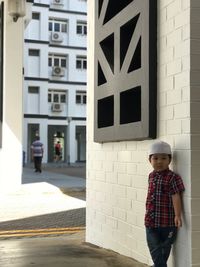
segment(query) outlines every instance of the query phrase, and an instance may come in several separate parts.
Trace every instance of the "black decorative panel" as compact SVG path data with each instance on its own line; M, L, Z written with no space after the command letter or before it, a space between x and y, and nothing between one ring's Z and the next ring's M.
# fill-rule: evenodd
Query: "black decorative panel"
M128 73L129 73L137 69L141 68L141 36L138 42L132 58L130 65L128 69Z
M2 2L0 5L0 147L2 147L2 132L3 114L3 16L4 6Z
M137 24L138 19L140 14L139 14L125 24L120 28L120 68L121 68L123 63L129 46L132 38L133 36L134 31Z
M100 44L102 51L103 51L108 63L109 63L110 67L113 73L114 71L114 34L110 34L112 35L106 37L105 39L100 42Z
M111 96L98 100L98 128L108 127L109 126L113 126L114 120L114 96Z
M156 137L156 115L157 111L156 106L157 101L156 97L157 85L157 42L156 38L157 26L157 0L99 0L94 2L96 6L95 23L95 73L94 104L95 108L94 119L94 141L101 142L127 140L142 140Z
M100 63L98 61L98 86L103 84L107 82L104 74L101 67Z
M101 11L103 3L104 0L98 0L99 4L98 2L98 15L100 16Z
M113 0L109 0L108 3L106 10L106 13L104 19L104 24L110 20L115 16L122 10L127 7L130 3L134 1L135 0L125 0L119 1Z
M124 91L120 93L120 124L125 124L135 122L140 122L141 120L141 87L137 87L132 89Z

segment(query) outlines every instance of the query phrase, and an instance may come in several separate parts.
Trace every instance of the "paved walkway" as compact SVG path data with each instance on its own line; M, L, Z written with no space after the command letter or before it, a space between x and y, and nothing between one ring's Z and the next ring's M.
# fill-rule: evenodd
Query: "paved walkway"
M2 222L14 220L27 218L35 216L44 215L72 210L81 209L86 207L86 200L71 196L72 192L85 192L85 185L86 181L83 178L67 176L63 174L58 174L46 171L44 171L40 174L41 173L36 173L30 168L24 168L21 188L17 191L11 194L3 195L0 196L0 203L4 203L0 207L0 222Z
M61 163L57 162L59 163L50 163L42 166L44 167L46 171L48 171L56 173L64 174L70 176L84 178L86 178L86 164L84 163L79 163L68 165Z
M85 178L71 176L60 173L50 172L46 169L41 174L35 173L32 168L24 168L22 183L21 189L12 194L0 196L0 266L13 267L29 267L27 266L48 267L100 267L143 267L147 266L131 259L113 252L85 243L85 234L84 230L85 222L85 209L86 205L85 196ZM11 231L15 229L14 234L15 237L23 236L23 238L6 238L6 233ZM26 238L26 236L35 236L35 238Z
M79 233L66 236L50 237L28 238L0 241L0 266L4 267L27 267L31 266L40 267L145 267L145 265L111 251L100 248L84 242L85 238L84 232Z
M67 175L52 173L48 171L44 171L41 173L35 173L33 168L24 168L21 188L14 193L0 196L0 200L3 205L0 205L0 239L6 239L11 237L55 235L62 234L67 234L70 232L76 232L85 229L86 212L85 189L85 178L73 177Z

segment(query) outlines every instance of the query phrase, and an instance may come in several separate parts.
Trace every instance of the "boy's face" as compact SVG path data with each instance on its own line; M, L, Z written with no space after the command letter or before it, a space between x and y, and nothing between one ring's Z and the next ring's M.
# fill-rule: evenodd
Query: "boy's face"
M168 167L171 161L171 157L170 159L169 155L165 154L153 154L149 159L150 162L152 166L155 171L162 171L168 169Z

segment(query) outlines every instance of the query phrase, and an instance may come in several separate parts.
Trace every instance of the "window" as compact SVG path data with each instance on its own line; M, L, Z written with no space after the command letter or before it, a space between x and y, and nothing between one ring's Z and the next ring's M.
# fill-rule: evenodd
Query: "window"
M39 87L33 86L29 86L28 89L28 93L33 94L38 94L39 92Z
M40 13L32 13L32 19L35 20L40 20Z
M84 91L76 91L76 104L86 104L86 92Z
M29 49L29 56L40 56L40 51L35 49Z
M52 94L50 93L48 93L48 102L51 103L52 101Z
M68 22L66 21L50 20L49 23L49 31L56 32L62 32L66 33L67 32L67 28Z
M67 67L67 56L61 55L49 54L48 62L48 66L53 67L53 66L57 66L65 68Z
M66 94L61 94L60 97L60 102L62 103L66 103Z
M62 90L49 90L48 93L48 102L51 103L66 103L66 91Z
M55 103L59 103L59 94L55 93L53 95L53 102Z
M87 60L86 56L77 56L76 61L76 68L82 70L86 70L87 68Z
M84 21L78 21L77 24L76 30L77 34L82 35L87 35L87 23Z

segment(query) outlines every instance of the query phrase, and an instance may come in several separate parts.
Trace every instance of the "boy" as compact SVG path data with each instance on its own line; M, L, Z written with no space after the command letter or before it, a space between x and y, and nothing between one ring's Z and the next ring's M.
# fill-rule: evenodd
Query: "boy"
M154 263L154 267L167 267L167 261L171 250L171 246L175 240L178 228L182 226L181 214L182 210L181 205L181 194L185 189L181 177L169 169L169 165L172 157L171 149L169 144L161 141L159 141L150 146L149 156L149 160L154 170L149 175L149 184L146 202L146 208L145 221L147 242L152 259Z

